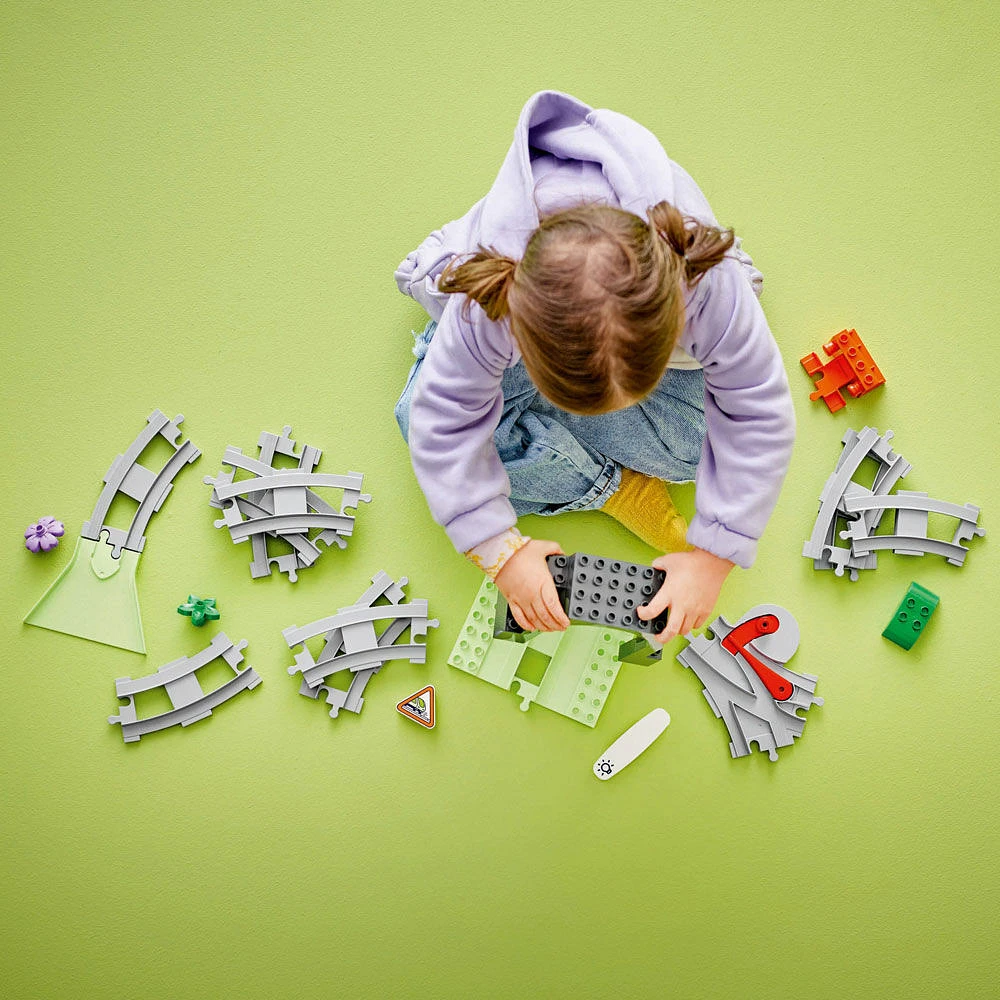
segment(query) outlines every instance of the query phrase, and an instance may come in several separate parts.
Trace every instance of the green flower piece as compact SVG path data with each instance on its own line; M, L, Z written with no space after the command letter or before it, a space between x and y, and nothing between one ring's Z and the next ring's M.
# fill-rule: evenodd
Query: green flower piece
M211 598L201 599L194 595L189 595L186 602L177 608L177 613L191 618L192 624L198 627L202 626L208 621L212 621L220 619L220 613L216 608L216 600Z

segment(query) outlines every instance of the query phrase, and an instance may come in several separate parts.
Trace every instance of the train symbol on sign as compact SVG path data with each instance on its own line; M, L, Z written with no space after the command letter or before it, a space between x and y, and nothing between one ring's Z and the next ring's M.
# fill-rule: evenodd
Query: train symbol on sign
M427 705L422 697L416 697L406 703L406 707L411 711L425 719L429 717Z

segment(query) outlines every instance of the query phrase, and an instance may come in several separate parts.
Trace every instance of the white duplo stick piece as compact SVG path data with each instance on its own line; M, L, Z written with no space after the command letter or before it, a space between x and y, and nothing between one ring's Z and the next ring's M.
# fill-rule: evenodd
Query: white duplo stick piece
M670 723L670 715L662 708L656 708L634 724L613 742L594 765L593 769L596 776L602 780L607 780L633 761L657 739Z

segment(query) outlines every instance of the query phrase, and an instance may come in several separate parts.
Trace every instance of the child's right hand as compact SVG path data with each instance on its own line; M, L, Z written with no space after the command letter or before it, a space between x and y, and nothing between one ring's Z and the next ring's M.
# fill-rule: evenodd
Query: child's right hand
M512 556L503 566L495 579L495 583L505 597L517 623L527 631L560 631L566 629L570 623L561 605L553 579L545 561L548 555L563 554L560 545L553 541L532 539Z

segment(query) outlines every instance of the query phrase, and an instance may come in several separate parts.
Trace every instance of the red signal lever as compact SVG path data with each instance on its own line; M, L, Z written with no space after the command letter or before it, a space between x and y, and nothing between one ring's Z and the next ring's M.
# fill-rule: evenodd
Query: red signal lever
M751 619L735 627L721 642L722 647L734 655L741 655L758 676L776 701L784 701L791 697L793 690L793 685L757 659L746 647L754 639L760 636L776 632L779 626L778 618L773 615L763 615Z

